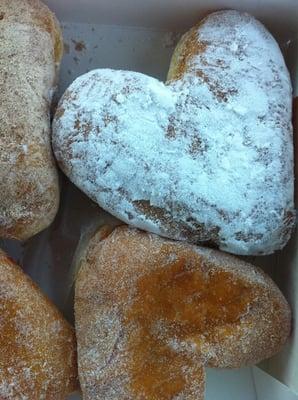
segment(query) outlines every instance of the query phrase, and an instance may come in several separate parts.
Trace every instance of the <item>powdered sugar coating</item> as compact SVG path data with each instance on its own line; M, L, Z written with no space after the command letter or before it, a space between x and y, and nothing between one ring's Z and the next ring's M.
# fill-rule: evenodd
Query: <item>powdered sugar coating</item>
M134 72L104 69L92 71L76 79L62 98L54 121L53 132L54 152L61 167L71 180L104 209L129 224L171 238L199 243L211 243L226 251L238 254L269 254L283 247L289 239L294 221L293 200L293 155L291 113L291 85L288 72L277 43L261 24L251 16L234 11L223 11L210 15L197 27L188 32L177 46L169 72L170 79L166 85L153 78Z

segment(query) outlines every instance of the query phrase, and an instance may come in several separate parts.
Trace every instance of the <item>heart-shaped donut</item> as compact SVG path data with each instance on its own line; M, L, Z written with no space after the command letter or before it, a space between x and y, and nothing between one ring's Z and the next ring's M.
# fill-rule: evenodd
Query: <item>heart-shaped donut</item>
M122 225L110 233L101 230L92 237L79 260L80 268L77 275L75 293L75 313L78 354L79 377L84 400L179 400L202 400L204 396L205 376L204 366L234 368L255 363L278 352L289 334L291 316L289 308L283 296L272 280L260 270L229 255L181 242L176 242Z
M69 178L104 209L129 224L171 238L204 244L210 243L226 251L238 254L268 254L283 247L289 239L294 220L293 201L293 155L291 113L291 85L288 72L278 45L262 24L249 15L233 11L221 11L210 15L183 37L175 50L166 84L140 73L105 69L92 71L76 79L61 99L53 124L53 147L58 163Z

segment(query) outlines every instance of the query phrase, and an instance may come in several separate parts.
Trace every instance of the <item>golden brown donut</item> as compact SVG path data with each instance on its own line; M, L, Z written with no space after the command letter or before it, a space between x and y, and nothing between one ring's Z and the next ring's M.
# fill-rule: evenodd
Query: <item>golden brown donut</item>
M79 268L75 290L75 312L79 375L84 400L140 400L168 400L173 399L198 400L204 398L205 366L231 368L253 364L278 352L288 337L290 329L290 312L288 304L274 282L258 268L218 251L199 247L181 242L175 242L122 225L111 232L107 229L100 230L92 238L78 261Z
M74 330L55 307L41 292L35 283L0 249L0 382L0 400L64 400L66 396L77 389L78 385L77 377L76 344Z
M0 0L0 74L1 78L0 85L0 237L24 240L32 236L48 226L54 218L58 209L59 197L58 177L51 150L50 137L50 109L52 97L56 83L56 78L62 54L62 37L58 23L54 15L44 4L37 0Z

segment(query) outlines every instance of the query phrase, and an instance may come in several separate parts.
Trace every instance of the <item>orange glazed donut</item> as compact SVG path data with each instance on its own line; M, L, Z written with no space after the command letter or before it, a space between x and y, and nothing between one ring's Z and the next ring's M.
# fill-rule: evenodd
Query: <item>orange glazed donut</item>
M63 317L53 304L45 297L29 277L25 275L21 269L0 250L0 382L0 400L64 400L66 396L77 389L78 385L77 378L76 345L74 330Z
M205 378L205 366L232 368L253 364L278 352L288 337L290 329L290 312L288 304L274 282L258 268L218 251L199 247L181 242L175 242L122 225L111 232L107 229L100 230L92 238L80 258L75 291L75 313L78 354L79 376L84 400L170 400L174 399L199 400L204 398Z

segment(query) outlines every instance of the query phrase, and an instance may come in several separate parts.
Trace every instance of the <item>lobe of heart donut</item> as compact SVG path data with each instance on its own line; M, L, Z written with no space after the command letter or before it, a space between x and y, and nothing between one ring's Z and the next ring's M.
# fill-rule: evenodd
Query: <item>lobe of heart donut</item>
M178 43L173 54L170 65L167 77L167 81L176 80L181 79L188 70L194 56L195 55L202 53L206 50L208 43L204 42L198 40L198 30L204 21L204 20L192 28L184 35L182 37Z
M207 47L213 47L212 41L208 38L205 40L201 39L200 34L200 30L203 30L204 24L208 24L210 17L207 17L189 31L182 37L174 51L168 73L167 79L168 83L182 79L187 73L191 73L198 77L208 86L210 90L219 101L227 102L230 96L237 94L237 89L234 87L224 87L222 82L219 79L215 80L206 72L203 67L213 65L208 61L207 49L209 54L211 50ZM220 68L224 68L226 67L224 59L217 58L213 66ZM196 62L196 58L200 58L200 62Z

